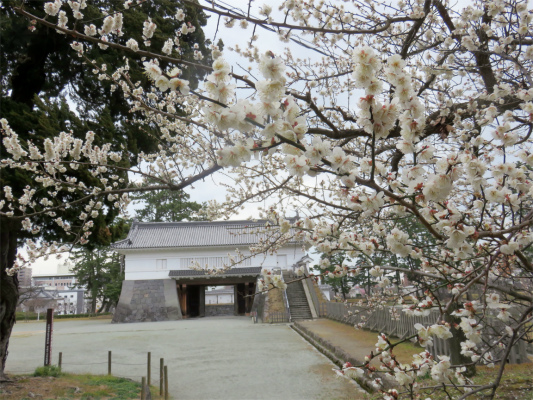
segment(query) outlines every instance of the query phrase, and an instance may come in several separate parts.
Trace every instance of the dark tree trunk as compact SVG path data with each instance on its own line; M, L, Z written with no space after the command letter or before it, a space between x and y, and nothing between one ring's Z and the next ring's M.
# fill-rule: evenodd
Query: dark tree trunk
M17 223L2 218L0 221L0 358L1 362L0 381L3 381L7 379L4 372L7 358L9 341L13 327L16 321L15 316L19 295L18 279L16 274L12 276L7 275L6 269L12 268L15 262L17 251Z
M90 313L94 315L95 313L96 315L96 308L97 304L96 293L92 293L91 306L91 311Z
M453 365L472 364L472 359L461 354L461 342L467 341L464 332L459 328L460 318L453 316L449 314L445 314L445 321L450 324L450 330L453 336L448 341L449 346L451 354L450 359L451 364ZM476 375L476 369L475 365L468 365L464 374L465 376L470 377ZM455 303L449 311L450 313L457 309Z

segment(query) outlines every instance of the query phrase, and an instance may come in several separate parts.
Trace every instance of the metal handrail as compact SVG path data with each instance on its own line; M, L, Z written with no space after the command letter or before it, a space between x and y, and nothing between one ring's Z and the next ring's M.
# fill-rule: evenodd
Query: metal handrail
M309 272L306 265L304 265L304 273L307 278L305 280L308 288L311 295L311 299L317 315L318 316L320 317L320 303L314 287L314 285L311 281L311 279L309 276Z
M286 310L289 322L290 323L292 322L290 310L290 308L287 295L286 293L286 289L285 289L281 292L283 292L283 298L284 296ZM283 274L282 272L281 276L284 282Z
M258 277L256 284L255 294L254 299L252 305L252 312L255 312L254 323L257 323L259 319L263 322L264 301L264 297L263 293L260 293L258 289L258 283L259 279Z

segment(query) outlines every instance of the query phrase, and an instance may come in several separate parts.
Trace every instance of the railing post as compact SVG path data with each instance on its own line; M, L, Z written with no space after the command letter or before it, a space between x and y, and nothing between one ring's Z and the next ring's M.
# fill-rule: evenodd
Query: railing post
M165 365L164 368L164 393L165 391L164 396L165 400L168 400L169 395L168 394L168 366Z
M151 352L148 352L147 355L147 383L149 387L151 384Z
M160 396L163 396L164 386L164 358L160 358Z

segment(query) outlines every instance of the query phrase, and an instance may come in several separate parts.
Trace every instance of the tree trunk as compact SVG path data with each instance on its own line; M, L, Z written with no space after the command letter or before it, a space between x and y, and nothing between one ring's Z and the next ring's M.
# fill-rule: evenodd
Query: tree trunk
M7 275L6 269L12 268L15 262L17 251L17 235L18 229L16 229L17 223L2 218L0 221L0 358L1 364L0 377L0 381L4 381L7 379L4 373L8 352L9 339L11 335L12 329L16 321L16 308L19 296L18 280L17 275L11 276Z
M450 361L452 365L472 364L472 359L461 354L461 342L467 341L464 332L459 328L460 318L453 316L449 314L445 314L445 321L450 324L450 330L453 336L448 341L451 355L450 356ZM476 373L476 369L475 365L467 365L464 375L468 377L474 376ZM457 309L457 305L455 303L449 311L450 313Z
M100 307L97 311L97 315L98 314L109 311L108 310L110 305L108 300L105 298L103 298L102 303Z
M93 274L93 284L91 288L91 314L95 315L97 311L97 301L98 287L96 287L95 276L95 274Z

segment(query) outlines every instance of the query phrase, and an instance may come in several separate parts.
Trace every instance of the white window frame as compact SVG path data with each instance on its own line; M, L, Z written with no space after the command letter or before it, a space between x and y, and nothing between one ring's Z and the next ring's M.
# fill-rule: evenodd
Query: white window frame
M167 270L167 259L156 259L156 270Z

